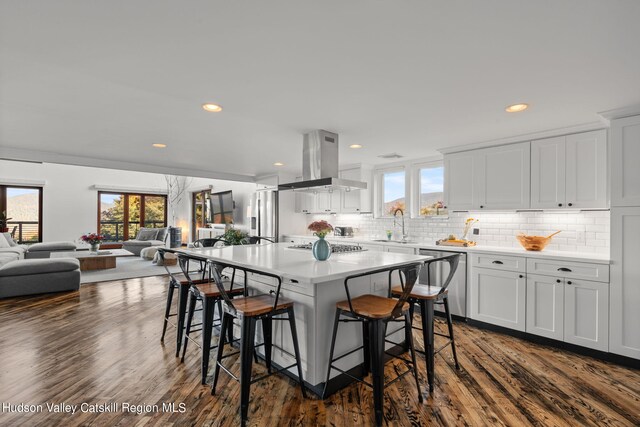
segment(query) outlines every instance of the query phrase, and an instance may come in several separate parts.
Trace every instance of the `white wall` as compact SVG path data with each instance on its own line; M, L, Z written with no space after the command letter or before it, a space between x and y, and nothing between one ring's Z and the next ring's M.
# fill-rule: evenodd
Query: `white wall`
M77 240L82 234L97 230L97 191L93 185L107 185L111 187L150 189L166 192L166 183L164 175L159 174L44 163L40 164L0 160L0 183L15 183L20 180L45 182L43 193L43 241L64 241ZM238 228L248 228L248 222L245 217L251 194L255 191L256 184L199 178L194 178L190 189L200 190L211 185L214 192L232 190L236 204L234 219ZM177 225L182 227L183 241L187 241L191 220L191 194L186 194L178 211ZM169 211L167 220L171 223L171 215Z

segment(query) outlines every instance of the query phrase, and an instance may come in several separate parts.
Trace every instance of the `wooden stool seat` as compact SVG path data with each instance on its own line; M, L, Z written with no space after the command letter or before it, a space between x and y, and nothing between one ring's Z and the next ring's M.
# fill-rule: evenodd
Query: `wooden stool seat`
M205 284L209 283L209 280L207 279L200 279L196 280L192 280L190 283L188 280L182 280L180 281L180 285L186 286L190 286L192 284L196 285L201 284Z
M221 295L220 291L215 283L207 282L203 284L198 284L195 286L201 296L206 297L220 297ZM231 285L230 281L225 282L225 289L230 296L236 296L244 294L244 288L241 287L230 290Z
M430 286L418 284L414 286L409 295L409 299L427 300L432 299L437 299L441 292L442 288L437 286ZM392 288L392 296L400 296L403 292L401 285ZM448 290L445 290L442 295L448 294Z
M274 311L274 307L275 297L272 295L259 295L233 299L233 305L238 313L242 314L245 317L254 317ZM275 311L277 311L293 307L294 302L280 296L277 306L275 307Z
M353 307L353 311L356 315L372 319L381 319L390 317L394 308L398 302L398 300L370 294L367 294L351 299L351 306ZM337 302L336 307L339 309L347 312L351 311L348 300ZM405 302L402 308L402 312L409 310L409 303Z

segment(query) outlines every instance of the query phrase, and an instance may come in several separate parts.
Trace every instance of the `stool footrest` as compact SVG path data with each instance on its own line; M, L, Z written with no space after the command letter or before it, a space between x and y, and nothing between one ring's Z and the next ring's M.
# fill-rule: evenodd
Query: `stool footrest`
M341 369L333 365L330 365L330 369L334 369L356 381L360 382L366 385L371 388L374 386L370 383L366 382L363 378L359 378L354 376L348 372Z
M295 363L289 366L285 367L284 367L262 376L254 379L249 382L252 384L267 378L273 375L289 369L297 366L297 363Z
M364 346L360 346L338 357L333 359L331 362L332 363L341 359L351 354L364 348Z

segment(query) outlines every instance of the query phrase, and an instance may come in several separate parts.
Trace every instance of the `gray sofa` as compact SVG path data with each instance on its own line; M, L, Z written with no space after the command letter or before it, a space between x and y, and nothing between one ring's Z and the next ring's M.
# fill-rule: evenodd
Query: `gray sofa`
M27 250L24 256L27 259L50 258L50 254L53 252L61 252L76 251L77 248L75 243L71 242L47 242L45 243L38 243L28 246Z
M13 260L5 263L0 267L0 298L46 293L78 290L80 286L80 267L78 259L68 258L60 258L56 259Z
M168 227L163 228L141 228L138 233L135 239L133 239L123 242L122 249L127 250L137 256L140 256L142 249L149 247L164 247L166 244L166 240L168 236Z

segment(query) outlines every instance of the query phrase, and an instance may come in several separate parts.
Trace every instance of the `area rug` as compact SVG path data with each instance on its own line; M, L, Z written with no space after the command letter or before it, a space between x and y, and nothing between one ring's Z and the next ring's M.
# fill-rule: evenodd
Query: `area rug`
M113 269L90 271L85 271L81 273L81 283L91 283L118 280L168 274L163 266L158 266L147 260L137 257L123 257L117 259L116 263L117 267ZM178 273L180 270L178 266L170 266L169 268L172 273Z

